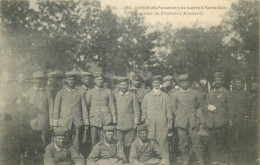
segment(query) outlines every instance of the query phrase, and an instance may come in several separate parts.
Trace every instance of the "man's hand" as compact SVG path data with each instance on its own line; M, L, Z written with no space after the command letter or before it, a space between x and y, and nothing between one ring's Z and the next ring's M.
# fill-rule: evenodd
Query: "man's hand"
M89 126L87 125L85 125L85 132L87 132Z

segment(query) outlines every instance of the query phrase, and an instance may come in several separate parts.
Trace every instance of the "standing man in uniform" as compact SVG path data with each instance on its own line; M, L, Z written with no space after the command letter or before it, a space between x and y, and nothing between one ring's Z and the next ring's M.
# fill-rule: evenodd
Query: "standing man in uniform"
M81 80L83 84L82 85L80 88L80 91L81 89L83 95L86 96L87 92L91 89L92 75L93 77L92 73L88 72L85 72L81 73Z
M145 96L142 103L142 120L148 127L148 138L156 140L159 144L159 146L165 150L165 152L169 154L168 144L167 139L168 133L172 128L173 117L172 110L172 106L170 96L160 90L160 86L162 82L162 77L160 76L153 76L152 78L152 82L153 90L147 94Z
M40 71L37 71L32 74L33 80L33 87L28 90L26 94L26 98L28 106L27 110L28 110L26 117L28 118L27 121L29 121L30 128L29 130L27 142L29 147L28 152L29 150L28 156L32 156L32 158L33 158L38 155L44 153L44 149L47 144L46 139L46 134L48 130L50 121L49 118L49 112L52 111L53 106L53 102L51 96L51 95L46 89L45 90L47 77L44 73Z
M227 155L228 154L227 147L227 139L228 127L232 125L232 120L234 117L234 110L232 98L230 92L226 89L223 86L225 74L222 72L217 72L214 74L214 78L215 88L208 93L205 103L204 108L205 115L206 129L207 129L209 134L207 147L209 151L210 160L211 164L213 164L226 163Z
M147 94L147 91L141 87L142 85L142 80L141 76L137 75L133 75L132 84L132 86L131 91L135 93L136 93L136 94L138 101L138 102L140 105L141 106L144 96Z
M47 75L48 76L48 80L47 84L46 89L51 95L53 103L54 103L57 92L61 89L61 85L60 82L63 76L63 72L58 70L54 70L56 71L49 72ZM52 111L49 112L50 120L50 125L54 124L53 123L52 118L53 120L53 111ZM52 110L53 110L54 107L51 109ZM52 105L54 106L54 104Z
M169 138L168 136L169 144L169 149L170 155L176 155L173 157L169 157L176 160L177 162L180 158L181 159L179 155L180 155L178 144L178 139L177 128L174 127L174 122L173 120L173 125L172 132L169 133ZM163 78L163 84L162 91L163 91L169 95L171 98L173 94L179 90L175 89L175 84L173 76L169 75L168 75L164 77Z
M125 154L123 149L123 145L121 143L114 139L114 126L105 126L104 125L102 134L103 138L96 144L95 145L88 158L87 164L92 165L122 165L124 161L125 163L126 161Z
M198 109L202 108L202 99L197 91L190 88L190 82L188 74L183 74L178 77L178 78L181 88L180 90L175 92L172 97L173 103L173 111L176 117L175 120L175 125L178 129L179 145L180 150L183 161L183 165L187 165L191 163L190 162L191 157L189 149L191 143L192 149L192 150L195 154L197 160L199 164L204 164L203 161L203 148L198 135L197 136L198 126L199 126L197 122L197 113Z
M116 107L118 119L117 128L116 126L117 137L120 142L124 145L124 150L126 154L127 158L128 157L130 150L131 145L136 135L135 128L140 122L141 113L140 112L140 107L135 93L128 91L128 78L126 77L122 77L118 80L120 81L119 86L119 92L118 92L114 95L115 97Z
M94 74L95 80L95 86L93 89L89 90L86 96L87 104L91 107L89 117L91 129L91 135L92 147L100 140L100 136L103 125L104 126L108 125L112 123L117 123L116 108L115 110L114 98L110 89L104 89L103 85L104 83L104 76L102 72L97 72Z
M87 129L89 124L88 113L88 111L85 98L81 93L80 91L76 89L75 78L76 80L77 73L72 71L73 72L67 72L66 75L66 87L62 89L58 92L56 96L54 105L53 122L53 126L56 127L62 127L69 130L70 133L69 138L73 141L73 145L78 152L79 150L80 141L79 136L79 132L82 126L85 125L86 130Z
M249 125L248 118L249 120L250 114L250 94L243 89L244 85L243 77L240 75L236 75L233 80L233 86L232 91L231 93L234 100L235 115L233 123L234 127L234 135L233 144L232 149L239 151L238 156L239 159L241 163L241 161L245 161L245 150L247 150L248 143L247 141L250 137L250 135L248 131ZM234 160L238 160L236 157Z
M54 137L52 142L45 148L44 161L44 165L85 165L85 160L83 156L77 151L71 145L68 140L68 130L65 130L67 129L57 127L57 128L54 129Z
M80 150L85 158L90 151L91 141L92 140L88 137L92 136L90 134L90 128L86 129L84 128L80 130L80 134L79 135L82 140L82 145L80 146ZM81 80L83 84L79 87L79 89L84 98L86 98L86 95L91 88L92 82L92 77L93 77L92 73L88 72L82 72L81 75Z

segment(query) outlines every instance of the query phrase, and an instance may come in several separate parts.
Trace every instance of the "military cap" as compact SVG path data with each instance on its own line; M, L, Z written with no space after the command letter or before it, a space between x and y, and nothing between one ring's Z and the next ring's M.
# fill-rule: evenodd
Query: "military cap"
M164 77L163 78L164 83L166 81L172 81L173 80L173 76L169 75L168 75Z
M103 129L105 132L114 131L115 127L110 125L106 126L104 126Z
M215 72L213 76L215 77L213 78L219 78L223 79L225 77L225 73L221 72Z
M50 77L58 78L62 78L64 74L63 73L63 72L59 70L55 70L53 71L48 73L47 76Z
M93 76L92 73L88 72L82 72L81 75L82 79L84 77L92 77Z
M56 127L53 129L54 135L55 136L67 136L68 134L68 130L64 128L60 127Z
M105 77L104 76L103 72L95 72L94 75L95 78L101 77Z
M147 125L142 124L144 125L139 125L138 124L137 129L138 133L140 131L147 131L148 129L147 130Z
M151 80L153 81L151 82L156 81L162 81L162 77L160 75L156 75L154 76L153 76Z
M181 81L188 81L189 79L189 75L187 74L182 74L178 76L178 80Z
M44 72L40 71L37 71L33 73L32 77L35 78L46 78L46 74L45 76Z
M133 75L132 78L132 80L137 81L142 81L142 80L141 76L137 75Z
M65 73L67 79L68 78L76 78L79 73L75 71L70 71Z
M128 82L129 78L127 77L120 77L119 80L120 84L122 82Z

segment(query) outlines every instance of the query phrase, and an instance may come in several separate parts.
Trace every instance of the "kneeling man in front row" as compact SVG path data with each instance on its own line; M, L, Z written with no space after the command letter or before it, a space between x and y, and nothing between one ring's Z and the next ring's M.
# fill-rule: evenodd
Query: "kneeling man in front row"
M168 153L165 152L165 150L160 148L158 143L154 140L150 139L147 138L148 134L147 126L145 125L139 125L137 128L138 136L134 142L132 143L130 153L130 161L131 165L169 165L169 157Z
M115 127L113 126L104 126L103 129L103 134L102 132L103 137L94 147L91 152L88 158L87 163L89 165L122 165L126 160L125 154L123 149L123 145L119 142L113 138L114 134Z
M57 126L54 130L54 137L52 142L47 146L45 150L44 161L44 165L83 165L85 164L85 160L83 156L79 153L78 153L76 149L74 149L73 145L68 143L68 132L66 129L58 127Z

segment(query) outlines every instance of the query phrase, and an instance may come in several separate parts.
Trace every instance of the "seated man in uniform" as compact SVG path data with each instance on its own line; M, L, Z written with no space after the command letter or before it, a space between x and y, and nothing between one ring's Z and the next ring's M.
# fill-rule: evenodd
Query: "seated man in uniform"
M138 138L132 143L130 153L130 161L131 165L164 165L169 164L169 156L164 150L160 148L158 143L155 141L147 138L148 134L147 126L145 125L139 125L137 128Z
M53 142L52 142L47 146L45 150L44 161L44 165L83 165L85 164L85 160L83 156L74 149L71 144L69 144L67 140L68 138L68 132L67 130L63 128L58 127L54 129L54 137Z
M121 165L126 161L125 154L123 149L123 145L119 142L113 138L114 134L114 129L116 129L112 126L104 126L103 128L103 132L102 134L103 136L102 140L101 140L95 145L88 158L87 164L90 165Z

